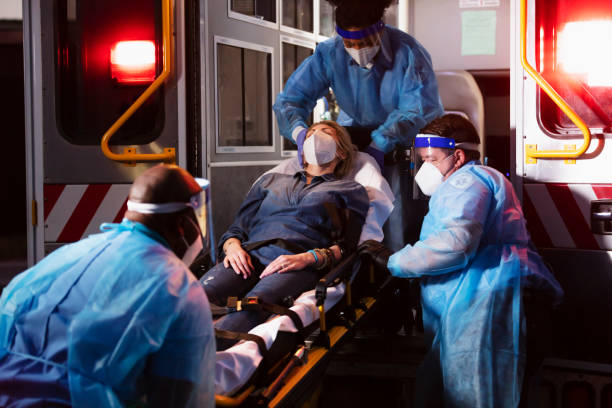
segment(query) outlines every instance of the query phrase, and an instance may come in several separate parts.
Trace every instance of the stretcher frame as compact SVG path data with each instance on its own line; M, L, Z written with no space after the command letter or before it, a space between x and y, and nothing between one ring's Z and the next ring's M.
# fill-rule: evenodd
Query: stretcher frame
M216 407L263 406L272 408L283 407L293 407L304 400L303 396L317 386L331 358L343 342L353 337L358 326L365 316L371 312L377 303L377 299L384 289L390 286L391 279L387 278L381 285L377 287L375 270L369 259L363 256L358 252L354 252L342 261L320 280L315 287L316 301L320 314L318 328L305 340L306 346L297 344L298 352L303 348L307 348L305 360L301 364L290 354L287 358L280 361L276 371L281 373L272 377L268 386L259 388L252 384L246 384L232 396L215 395ZM327 316L323 305L327 294L327 289L344 282L346 286L344 296L333 309L334 319ZM353 297L353 286L357 279L366 286L364 294L355 304ZM360 261L358 270L354 272L354 265ZM328 328L328 321L334 324ZM341 305L343 299L345 304Z

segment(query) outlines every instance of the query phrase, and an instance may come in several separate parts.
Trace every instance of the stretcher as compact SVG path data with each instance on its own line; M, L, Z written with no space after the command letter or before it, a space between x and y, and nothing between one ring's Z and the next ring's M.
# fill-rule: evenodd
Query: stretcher
M368 260L357 252L346 258L318 282L315 289L302 294L289 309L299 316L301 323L295 324L295 316L276 315L250 331L243 340L226 350L217 352L215 379L216 405L220 407L251 406L285 407L296 406L299 402L304 401L318 384L331 357L344 340L351 338L361 320L375 307L378 298L389 285L390 280L375 271Z

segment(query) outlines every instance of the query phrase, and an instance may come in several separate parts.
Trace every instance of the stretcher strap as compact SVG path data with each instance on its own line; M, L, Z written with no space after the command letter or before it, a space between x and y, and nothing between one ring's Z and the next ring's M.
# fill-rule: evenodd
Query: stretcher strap
M257 297L247 297L239 301L234 297L229 297L227 303L229 311L250 310L261 310L269 312L273 314L288 316L292 321L302 339L305 339L304 326L298 314L294 311L287 307L279 305L263 302Z
M265 341L262 337L248 333L243 333L231 331L223 330L215 328L215 337L230 340L239 340L252 341L256 343L261 354L264 360L267 358L268 352Z

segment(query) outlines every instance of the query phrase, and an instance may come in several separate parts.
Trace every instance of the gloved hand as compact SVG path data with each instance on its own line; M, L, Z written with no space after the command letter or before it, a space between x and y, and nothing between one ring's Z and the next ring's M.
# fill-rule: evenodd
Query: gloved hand
M299 132L299 133L296 140L297 147L297 151L298 159L299 163L302 168L304 167L303 154L303 148L304 142L306 138L307 131L306 127Z
M384 153L371 145L368 145L363 151L371 156L375 159L379 166L381 171L383 170L384 166Z
M383 269L387 269L388 259L394 253L381 243L374 240L367 240L360 245L358 249L359 253L369 256L377 267Z

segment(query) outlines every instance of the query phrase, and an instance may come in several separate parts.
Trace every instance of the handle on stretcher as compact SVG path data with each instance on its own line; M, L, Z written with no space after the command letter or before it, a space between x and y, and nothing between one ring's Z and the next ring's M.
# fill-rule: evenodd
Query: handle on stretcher
M352 268L354 263L360 256L358 252L354 252L344 259L326 275L320 279L315 288L316 305L319 306L323 305L326 298L327 287L336 285L340 279L343 278L348 274L352 272Z

